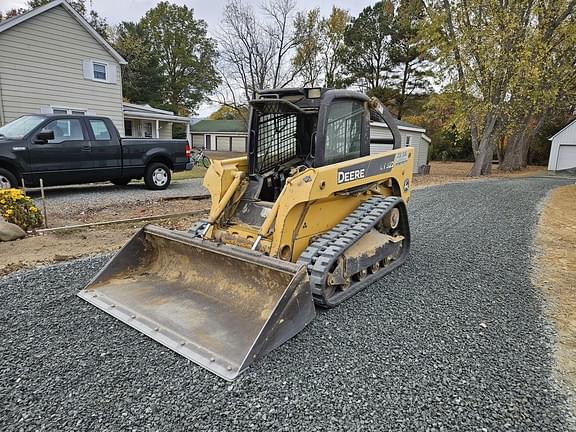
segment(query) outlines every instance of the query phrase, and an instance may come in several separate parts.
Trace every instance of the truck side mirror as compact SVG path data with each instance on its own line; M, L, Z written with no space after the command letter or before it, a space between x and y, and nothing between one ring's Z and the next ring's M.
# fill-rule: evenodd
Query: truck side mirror
M51 140L54 140L54 132L52 131L40 131L36 136L34 140L35 145L36 144L44 144Z

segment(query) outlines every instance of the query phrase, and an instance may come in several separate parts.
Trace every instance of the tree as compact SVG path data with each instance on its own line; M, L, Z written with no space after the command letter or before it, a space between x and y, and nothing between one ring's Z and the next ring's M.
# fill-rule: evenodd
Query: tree
M348 12L333 6L331 13L327 18L321 18L319 8L313 9L305 13L298 13L295 20L296 54L292 61L296 68L300 70L300 76L303 80L305 85L315 86L323 82L325 87L339 87L341 82L342 58L341 54L344 44L344 36L347 24L352 20Z
M297 74L289 60L296 44L291 24L295 6L295 0L270 0L258 9L258 13L249 5L245 4L240 0L230 0L225 6L218 40L220 51L219 69L224 83L219 92L219 103L235 107L241 107L252 98L253 93L259 89L284 87L292 83Z
M389 0L385 0L365 8L353 22L347 26L344 36L345 45L341 51L341 57L346 75L346 83L351 84L355 83L365 91L369 91L384 86L391 69L391 61L389 53L394 15L394 4Z
M232 107L223 105L216 111L211 114L208 118L211 120L241 120L247 122L248 116L248 110L244 109L238 110Z
M158 57L163 74L164 81L162 87L165 103L170 110L182 114L193 112L206 95L214 91L220 81L215 68L216 52L215 42L207 36L207 25L203 20L195 19L193 10L185 6L181 6L161 1L155 8L149 10L142 19L140 23L145 37L145 42Z
M518 155L510 166L518 166L518 161L526 159L528 146L522 145L519 152L517 142L529 142L532 135L531 131L538 130L541 121L535 113L542 113L555 104L556 94L545 76L551 69L540 62L548 55L556 58L551 45L565 21L570 23L564 36L573 31L573 15L575 0L520 0L512 2L497 0L443 0L438 2L427 2L427 10L430 18L431 38L449 74L450 81L459 96L459 107L468 124L475 160L470 175L490 174L493 153L497 143L508 141L506 152L513 151Z
M164 102L163 97L163 71L157 53L146 40L146 35L142 25L138 23L122 22L116 29L114 48L129 62L122 66L122 78L123 94L125 98L134 103L145 103L160 107Z
M428 57L428 49L425 45L420 33L421 27L424 23L424 11L421 0L400 0L394 16L389 53L392 70L390 81L390 86L395 90L394 103L398 119L402 119L407 102L412 95L430 91L431 66Z

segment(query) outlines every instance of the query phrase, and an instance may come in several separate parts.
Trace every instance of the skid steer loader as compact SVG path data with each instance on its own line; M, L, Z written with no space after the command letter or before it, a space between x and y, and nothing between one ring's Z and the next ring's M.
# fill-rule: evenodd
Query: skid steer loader
M395 122L385 109L381 114L391 133L382 139L390 144L390 150L370 155L370 99L354 91L312 88L260 90L251 102L247 156L213 162L205 175L204 184L211 194L212 202L209 217L185 233L148 225L138 232L78 295L82 298L203 367L228 380L232 380L251 364L301 331L315 316L315 306L334 307L403 263L409 251L410 239L406 206L410 193L414 149L401 146L399 133Z

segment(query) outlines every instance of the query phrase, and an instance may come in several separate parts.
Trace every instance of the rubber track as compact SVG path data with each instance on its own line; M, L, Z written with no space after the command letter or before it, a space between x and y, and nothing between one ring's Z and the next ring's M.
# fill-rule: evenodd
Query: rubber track
M400 258L387 267L361 281L355 283L346 290L334 296L329 300L323 295L329 273L340 255L365 234L369 232L388 212L403 202L400 197L384 197L376 196L365 201L340 223L311 243L302 253L297 262L308 267L309 279L315 303L325 307L333 307L355 294L374 280L381 277L403 263L409 247L409 233L402 247L406 249ZM408 230L407 220L404 224ZM401 212L401 217L406 213Z

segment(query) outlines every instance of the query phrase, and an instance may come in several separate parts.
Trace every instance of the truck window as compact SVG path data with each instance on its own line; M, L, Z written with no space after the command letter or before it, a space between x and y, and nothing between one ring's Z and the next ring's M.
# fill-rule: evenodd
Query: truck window
M81 122L77 119L57 119L47 124L43 129L43 131L52 131L54 134L54 139L49 141L49 143L59 143L67 141L81 141L85 140L84 134L82 128Z
M324 159L326 163L334 163L359 157L362 133L362 120L364 112L364 106L362 102L349 100L341 101L336 100L331 106L328 118L326 134L325 155Z
M96 140L110 140L111 138L108 128L106 124L103 120L90 120L89 122Z

